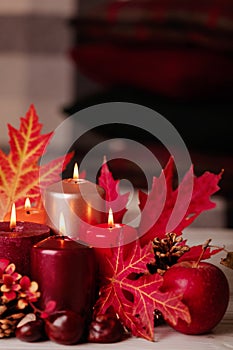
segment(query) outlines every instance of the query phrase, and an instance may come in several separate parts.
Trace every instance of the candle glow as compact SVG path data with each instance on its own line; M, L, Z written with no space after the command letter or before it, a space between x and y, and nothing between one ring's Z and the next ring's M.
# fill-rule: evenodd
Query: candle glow
M109 228L111 228L115 226L114 223L113 212L111 208L109 209L108 220L108 224Z
M78 180L79 178L79 174L78 165L79 164L75 163L73 173L73 178L74 180Z
M13 230L16 226L16 213L15 202L14 204L13 202L11 211L10 224L10 229Z
M61 236L65 236L66 234L66 227L65 222L64 215L61 211L59 219L59 232Z
M29 198L27 197L25 201L25 210L28 212L30 212L31 207L31 203Z

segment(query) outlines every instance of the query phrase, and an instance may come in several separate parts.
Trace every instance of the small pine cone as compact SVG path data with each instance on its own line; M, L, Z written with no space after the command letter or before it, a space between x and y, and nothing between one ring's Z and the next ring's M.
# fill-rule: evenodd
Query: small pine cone
M13 314L3 319L0 319L0 339L2 338L14 336L16 327L18 323L25 315L22 313L15 313L17 314Z
M165 238L161 239L159 238L155 238L152 243L153 243L153 247L155 256L155 263L149 266L149 270L152 274L157 272L162 275L169 267L175 264L182 255L190 249L187 245L180 244L183 240L182 236L178 236L174 233L167 233Z
M0 315L2 315L7 309L6 305L0 305Z

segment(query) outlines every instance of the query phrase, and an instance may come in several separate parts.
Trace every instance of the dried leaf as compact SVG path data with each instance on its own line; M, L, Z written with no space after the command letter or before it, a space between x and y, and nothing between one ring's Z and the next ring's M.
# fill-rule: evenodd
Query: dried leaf
M222 177L222 172L217 175L207 172L199 177L194 176L192 165L177 188L173 188L174 168L175 170L173 157L171 157L167 165L158 178L154 177L153 181L152 188L149 194L139 191L140 208L142 213L139 228L139 233L141 236L141 242L143 245L154 239L155 237L164 238L166 233L171 232L169 229L168 224L173 212L177 200L178 192L181 197L179 200L179 207L176 206L176 213L181 219L172 230L174 232L178 235L182 234L182 230L189 225L204 211L215 207L215 203L210 200L210 196L219 190L218 183ZM193 182L193 187L191 199L189 198L190 186ZM185 203L189 203L188 208L185 208Z
M100 291L100 297L97 302L96 307L96 313L99 314L105 313L108 309L113 308L127 328L131 331L132 335L144 338L153 341L154 335L154 310L157 309L161 311L165 319L169 319L171 323L175 324L179 317L190 323L190 317L188 309L181 301L182 296L171 293L163 293L159 290L163 282L163 278L157 274L152 275L148 274L147 264L151 263L154 259L152 244L149 244L141 248L139 242L135 242L130 254L125 255L125 246L118 247L114 251L113 258L106 260L106 284L103 285Z
M109 169L106 161L104 161L103 166L102 164L100 176L98 180L100 186L101 186L105 189L106 195L106 204L107 210L112 209L114 214L114 221L118 223L121 223L124 215L127 211L126 207L129 197L129 193L126 193L122 195L119 192L119 180L114 180L112 174Z
M223 265L229 268L233 269L233 252L228 252L226 258L222 258L220 262Z
M39 185L39 178L40 168L38 164L41 156L45 153L46 147L53 133L41 134L42 124L39 123L35 108L32 104L25 116L21 118L20 126L19 130L8 124L10 151L7 156L1 149L0 152L0 162L1 166L0 171L0 219L2 219L11 207L13 202L15 202L17 207L23 206L25 201L26 197L30 197L32 204L40 200L41 192L40 194L41 189ZM61 157L42 167L41 172L41 186L48 185L60 179L60 168L65 168L72 156L72 154L70 154L65 157Z

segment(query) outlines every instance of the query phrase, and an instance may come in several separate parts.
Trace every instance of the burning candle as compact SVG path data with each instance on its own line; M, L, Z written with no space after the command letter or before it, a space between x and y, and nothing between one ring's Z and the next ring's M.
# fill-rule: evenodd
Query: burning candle
M56 231L58 231L59 223L59 213L62 211L66 220L66 228L67 236L78 239L77 233L81 234L81 231L85 230L88 225L95 225L105 221L105 192L103 188L84 179L80 179L78 173L78 167L75 163L73 178L65 179L54 184L46 188L44 199L46 212L46 221L49 226Z
M57 310L71 310L80 314L88 320L94 303L95 285L95 257L93 249L75 241L65 235L64 217L60 214L60 235L50 237L36 244L32 250L32 277L39 283L41 294L40 305L43 309L49 300L55 300Z
M40 207L33 207L32 208L31 203L29 198L26 198L24 208L18 209L16 210L17 216L18 221L22 221L33 222L43 224L45 224L46 218L46 216L44 208L42 206ZM7 213L4 219L4 221L9 221L10 219L10 213Z
M110 207L108 218L108 223L104 223L96 225L86 232L85 242L91 246L93 246L98 259L102 261L102 256L107 256L111 257L113 249L119 246L126 245L129 250L131 245L138 237L138 233L136 229L132 227L125 224L118 223L114 223L113 213Z
M16 216L15 203L12 206L12 211L10 221L0 222L0 258L5 258L16 265L17 272L23 275L30 275L30 271L31 251L33 245L42 240L46 238L50 235L50 230L48 226L36 223L16 221Z

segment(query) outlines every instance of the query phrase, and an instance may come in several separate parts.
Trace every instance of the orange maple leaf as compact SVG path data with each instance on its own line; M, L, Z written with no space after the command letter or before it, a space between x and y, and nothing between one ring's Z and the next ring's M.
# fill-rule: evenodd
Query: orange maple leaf
M19 130L8 124L10 150L8 156L0 148L0 219L3 219L5 215L10 209L14 201L17 207L23 206L26 197L30 198L32 203L39 202L41 195L41 186L47 186L54 182L59 181L60 177L60 171L61 167L64 169L72 157L72 153L68 154L40 167L38 164L41 157L45 152L47 146L53 135L53 131L47 134L41 134L42 124L39 123L39 118L33 105L31 105L25 116L20 119L20 126ZM39 182L39 173L40 175L40 185Z

